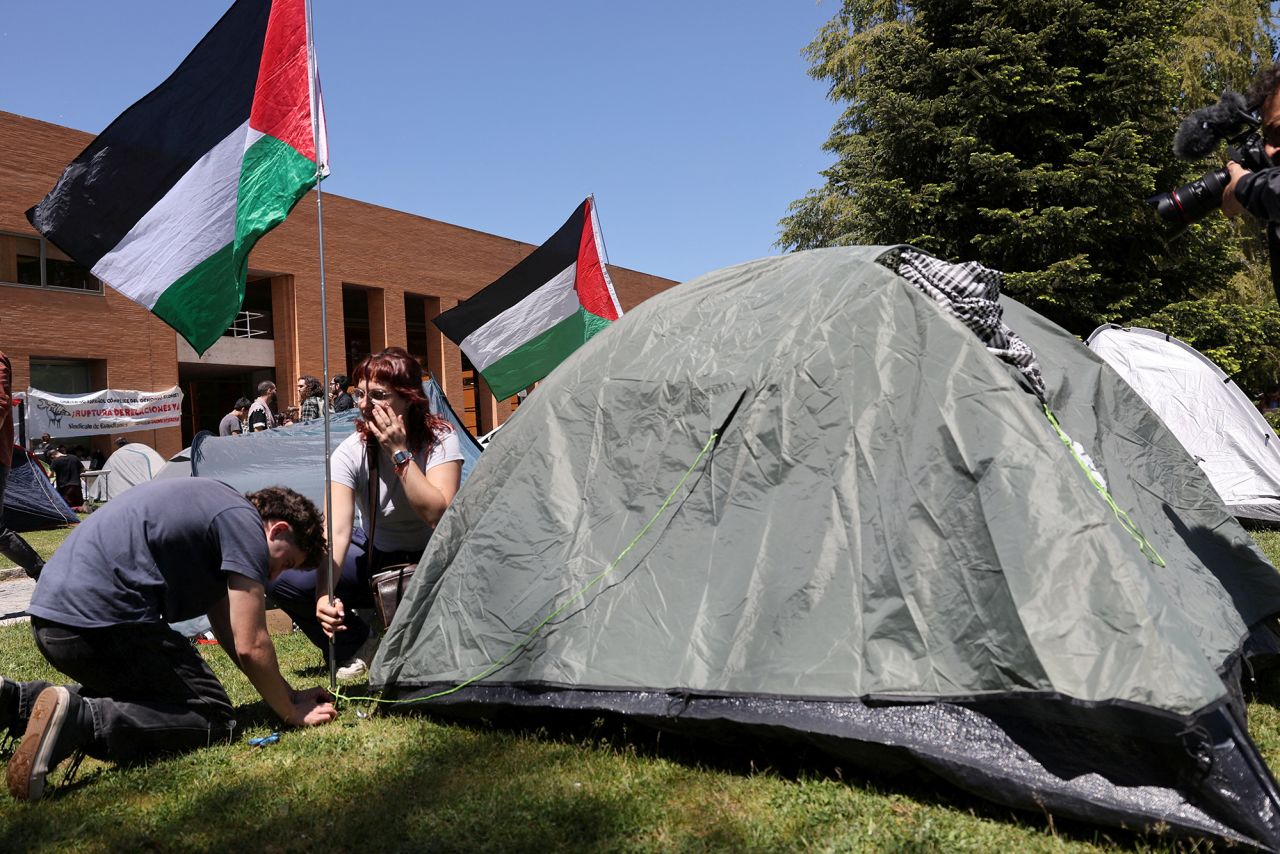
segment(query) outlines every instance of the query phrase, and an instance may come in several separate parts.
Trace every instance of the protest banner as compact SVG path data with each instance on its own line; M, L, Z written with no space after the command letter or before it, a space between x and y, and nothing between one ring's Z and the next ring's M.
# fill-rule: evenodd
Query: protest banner
M26 424L28 436L39 436L45 433L55 436L71 436L129 432L180 426L183 393L178 386L159 392L111 389L80 395L62 395L28 388L26 394Z

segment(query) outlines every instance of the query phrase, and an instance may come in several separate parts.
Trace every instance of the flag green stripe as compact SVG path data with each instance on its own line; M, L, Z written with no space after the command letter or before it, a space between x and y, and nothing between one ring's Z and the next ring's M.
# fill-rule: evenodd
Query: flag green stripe
M153 312L174 328L200 353L212 346L233 321L243 301L249 253L260 237L283 220L315 181L316 164L274 137L264 136L247 149L244 156L237 193L235 240L178 279L157 300Z
M197 353L203 353L217 340L234 319L243 299L244 285L243 273L237 278L233 254L233 244L228 244L207 259L186 273L163 292L152 309L154 313L177 331Z
M316 164L292 147L272 136L263 136L246 150L238 189L236 238L237 254L247 260L249 252L261 236L284 220L295 205L316 182Z
M547 376L555 367L594 335L609 326L610 322L583 309L580 309L541 334L531 339L493 363L481 373L497 400L505 399Z

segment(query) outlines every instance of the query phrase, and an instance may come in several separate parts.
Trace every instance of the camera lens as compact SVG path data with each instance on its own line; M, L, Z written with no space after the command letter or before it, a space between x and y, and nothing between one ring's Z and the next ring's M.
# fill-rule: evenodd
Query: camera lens
M1147 201L1154 205L1159 216L1164 220L1184 228L1199 220L1220 207L1224 190L1231 179L1226 169L1218 169L1172 191L1154 196Z

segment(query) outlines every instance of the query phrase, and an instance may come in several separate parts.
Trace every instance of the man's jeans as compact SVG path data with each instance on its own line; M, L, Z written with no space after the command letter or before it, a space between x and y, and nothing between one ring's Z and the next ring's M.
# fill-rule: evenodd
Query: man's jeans
M71 627L32 617L32 630L38 647L49 663L81 684L70 689L84 699L93 717L92 742L82 745L89 756L128 763L166 753L185 751L233 739L236 724L231 703L218 679L189 641L163 624L126 625L92 629ZM29 715L36 682L21 685L20 716Z
M0 551L6 558L24 569L29 576L35 577L43 566L43 561L27 542L15 532L6 528L0 515ZM0 465L0 507L2 507L4 494L9 470L8 466Z

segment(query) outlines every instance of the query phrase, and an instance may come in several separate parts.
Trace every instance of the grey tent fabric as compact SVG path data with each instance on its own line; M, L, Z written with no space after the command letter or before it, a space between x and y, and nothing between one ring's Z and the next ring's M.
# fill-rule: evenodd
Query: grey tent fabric
M154 479L166 479L178 477L192 477L191 448L187 447L173 456L169 460L156 475Z
M121 446L108 458L101 471L105 473L97 475L90 483L85 496L87 501L105 502L122 494L133 486L155 478L166 464L165 459L150 446L135 441Z
M276 485L285 485L322 507L324 498L324 423L318 419L266 431L222 437L205 432L198 434L192 444L190 462L192 475L220 480L245 493ZM330 422L330 451L336 448L354 429L357 410L334 413Z
M881 263L885 248L855 247L804 252L717 271L650 299L563 362L493 440L472 478L441 521L371 670L372 687L436 713L497 718L505 710L611 713L686 731L799 739L878 769L912 762L996 801L1109 823L1171 826L1266 845L1280 845L1280 794L1244 730L1236 673L1249 629L1280 612L1280 580L1164 425L1115 374L1069 335L1011 300L1002 300L1005 322L1037 353L1051 409L1065 432L1085 447L1107 482L1114 509L1061 438L1023 374L992 356L965 326Z

